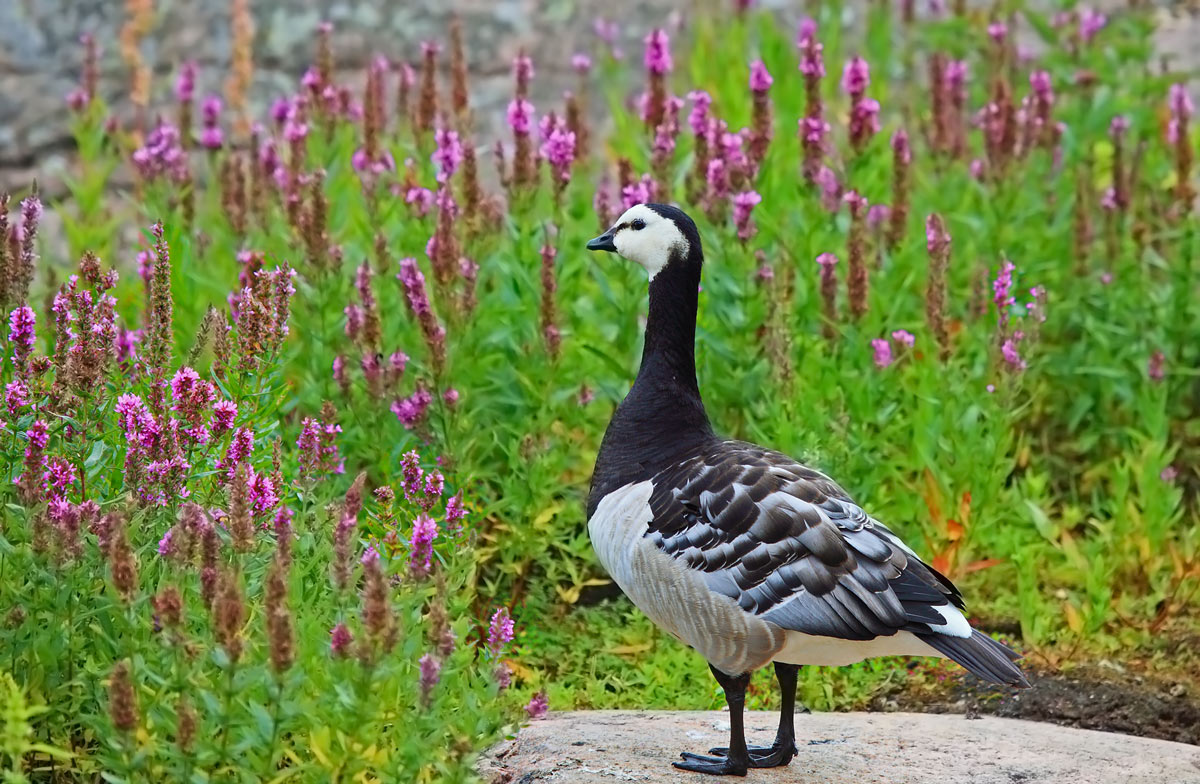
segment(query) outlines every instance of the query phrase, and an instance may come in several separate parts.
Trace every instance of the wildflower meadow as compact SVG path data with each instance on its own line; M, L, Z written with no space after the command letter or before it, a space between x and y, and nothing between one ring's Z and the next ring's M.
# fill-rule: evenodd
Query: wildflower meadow
M0 200L3 407L0 411L0 762L8 781L472 781L478 753L551 708L714 708L722 700L693 653L659 632L615 590L591 554L582 507L603 428L636 373L647 284L640 268L583 250L628 205L674 201L697 219L708 259L700 299L697 369L711 419L726 433L776 447L825 470L971 596L971 620L1025 652L1029 670L1049 673L1104 660L1153 678L1195 679L1200 579L1200 286L1193 79L1159 66L1147 13L1001 1L984 10L906 3L810 3L792 19L744 1L627 31L601 18L589 47L562 64L521 52L511 66L513 91L504 119L489 126L474 111L461 25L411 51L381 51L368 60L362 88L337 83L328 24L314 30L316 62L261 115L245 99L255 62L245 2L232 2L235 48L221 95L198 92L198 65L181 60L169 79L133 62L129 88L155 98L137 118L113 115L95 90L102 43L83 32L80 83L66 98L77 148L61 195L16 191ZM864 706L889 688L943 688L960 674L942 665L879 661L801 672L801 700L814 710ZM533 103L538 69L571 70L576 87L552 106ZM773 690L751 688L750 704L766 708Z

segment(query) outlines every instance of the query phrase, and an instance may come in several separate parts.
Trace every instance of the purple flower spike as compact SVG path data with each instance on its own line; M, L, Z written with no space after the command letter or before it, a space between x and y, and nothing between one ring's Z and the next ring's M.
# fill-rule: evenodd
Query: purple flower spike
M648 34L644 40L645 45L644 64L647 71L653 74L663 75L670 72L674 68L670 50L669 38L665 31L659 28Z
M757 229L751 217L751 213L754 207L761 203L763 197L754 190L736 193L732 198L735 223L739 239L745 241L753 237Z
M750 69L749 86L752 91L758 93L764 93L773 85L773 79L762 60L756 60L751 64Z
M894 359L890 342L886 339L878 338L871 340L871 344L873 351L873 359L877 368L883 369L889 366L893 363Z
M845 66L841 83L842 89L851 96L857 96L863 94L870 83L869 65L863 57L855 56L848 61Z

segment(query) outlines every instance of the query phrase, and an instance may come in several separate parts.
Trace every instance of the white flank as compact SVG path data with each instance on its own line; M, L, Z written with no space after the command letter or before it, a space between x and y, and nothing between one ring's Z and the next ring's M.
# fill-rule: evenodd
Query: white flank
M893 635L863 641L849 640L788 631L783 649L775 655L774 660L789 664L823 666L844 666L870 658L886 656L929 656L946 658L911 632L898 632Z
M710 663L725 672L738 673L753 670L768 663L783 644L784 630L745 612L730 598L709 590L701 574L661 551L644 534L653 515L648 502L654 487L651 480L627 485L603 497L588 524L589 535L601 563L633 603L661 628L695 649Z

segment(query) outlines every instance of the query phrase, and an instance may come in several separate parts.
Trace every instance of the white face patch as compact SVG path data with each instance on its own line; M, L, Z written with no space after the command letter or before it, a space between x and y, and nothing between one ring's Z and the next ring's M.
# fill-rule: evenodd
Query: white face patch
M619 255L637 263L646 270L651 281L668 262L672 253L676 251L685 255L689 250L689 243L673 220L666 219L645 205L635 205L622 214L613 227L613 242Z

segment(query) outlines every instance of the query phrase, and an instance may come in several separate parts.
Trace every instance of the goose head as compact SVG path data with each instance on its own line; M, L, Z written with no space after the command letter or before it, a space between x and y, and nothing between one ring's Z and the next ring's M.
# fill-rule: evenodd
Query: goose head
M661 204L637 204L625 211L610 229L587 243L587 249L612 252L638 264L645 269L651 282L666 268L685 267L694 265L698 268L702 261L702 253L699 235L695 223L681 210L673 206Z

